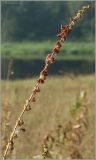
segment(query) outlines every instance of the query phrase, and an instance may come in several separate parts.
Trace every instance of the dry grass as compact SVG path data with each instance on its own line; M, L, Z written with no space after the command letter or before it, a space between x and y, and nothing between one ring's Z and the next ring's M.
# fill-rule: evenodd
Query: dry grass
M89 128L86 136L80 146L81 150L83 154L84 158L88 159L89 158L94 158L94 77L95 76L92 75L88 76L82 76L74 77L73 80L67 77L51 77L47 78L46 83L47 84L42 85L42 86L40 94L38 94L36 103L32 104L33 105L32 110L31 112L25 113L24 120L25 118L25 124L26 132L21 135L19 135L19 137L16 141L16 152L15 154L16 158L31 158L35 155L36 155L40 153L40 148L42 140L42 137L48 132L49 132L54 129L57 125L58 124L62 124L62 125L70 119L69 110L75 100L76 96L81 90L86 90L89 103L90 103L89 108ZM12 129L14 126L15 122L18 118L19 114L22 110L22 106L30 93L32 91L32 87L35 83L35 79L33 80L29 79L31 80L15 81L10 81L8 82L2 81L2 116L4 113L3 109L7 107L12 113ZM6 83L8 83L8 87L6 90ZM6 106L6 102L7 100L7 104Z

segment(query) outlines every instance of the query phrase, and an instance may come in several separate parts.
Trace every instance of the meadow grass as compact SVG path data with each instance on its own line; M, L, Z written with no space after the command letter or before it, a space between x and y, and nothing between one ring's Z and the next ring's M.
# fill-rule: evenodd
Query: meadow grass
M87 159L91 159L94 158L94 104L94 83L95 83L94 79L94 75L90 75L86 76L74 76L71 80L70 77L64 76L48 77L46 81L46 84L42 85L42 89L41 87L42 92L39 93L37 97L36 103L32 104L32 111L25 114L24 118L25 120L25 124L26 132L21 135L23 136L19 136L18 140L16 142L16 158L20 159L21 158L32 158L32 157L40 152L40 148L42 140L42 138L46 133L51 131L52 130L59 124L64 124L71 118L69 113L70 109L76 98L76 94L77 96L81 90L85 90L87 92L87 96L89 105L89 113L88 117L89 125L88 131L83 141L79 146L83 156ZM11 109L12 117L12 128L13 128L16 120L22 110L22 106L25 102L25 99L27 99L31 92L36 80L36 78L32 79L31 79L12 81L2 81L1 90L2 88L2 114L4 114L3 108L7 106L10 111ZM6 83L8 87L6 89ZM7 104L6 106L6 102L7 100Z
M46 41L44 42L31 42L11 43L5 43L1 45L1 49L2 57L8 58L12 57L16 59L42 59L44 60L46 55L51 52L52 49L55 43L52 41ZM92 42L65 42L64 45L63 44L60 52L63 54L59 54L57 57L58 61L60 59L90 59L94 59L94 43Z

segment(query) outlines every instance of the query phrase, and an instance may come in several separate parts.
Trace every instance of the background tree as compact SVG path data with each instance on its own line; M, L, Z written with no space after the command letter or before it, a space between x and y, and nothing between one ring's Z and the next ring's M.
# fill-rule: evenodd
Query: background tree
M83 18L81 19L82 25L78 25L78 23L75 29L73 34L71 34L70 39L74 40L78 40L75 38L78 37L79 41L81 38L85 40L94 40L95 26L95 14L94 1L92 2L82 1L78 2L74 1L57 1L53 2L49 1L44 2L42 1L2 1L1 12L1 20L2 24L1 28L2 42L11 41L36 40L36 41L41 40L46 40L50 39L52 40L58 32L58 27L59 29L60 24L68 23L68 19L73 15L74 15L74 11L78 10L81 6L87 4L91 4L91 6L90 10L87 15L86 13L85 16L85 22Z

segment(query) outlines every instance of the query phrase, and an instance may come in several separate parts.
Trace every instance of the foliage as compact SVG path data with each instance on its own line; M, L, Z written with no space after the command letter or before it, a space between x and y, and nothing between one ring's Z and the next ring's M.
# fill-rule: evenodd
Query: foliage
M11 58L13 57L15 59L39 59L44 60L48 52L50 53L51 50L54 44L54 42L50 41L46 41L48 42L31 42L15 43L5 43L1 45L1 48L2 58ZM94 43L90 42L73 42L67 42L69 43L65 43L63 47L62 45L61 52L63 54L59 54L57 57L58 60L62 59L85 59L94 59Z
M33 40L37 41L39 40L54 39L55 36L58 32L58 27L63 23L68 23L68 17L74 15L74 7L76 11L77 10L82 6L88 4L91 6L90 11L86 14L85 12L85 20L82 18L79 23L83 25L81 25L77 24L77 26L74 31L74 32L70 34L70 39L75 40L81 40L81 39L89 41L94 40L95 28L95 8L94 1L90 2L84 1L79 2L73 1L59 1L54 2L48 1L44 2L36 1L2 1L1 4L1 26L1 34L2 42L14 41Z
M16 140L15 149L16 147L14 158L12 156L12 159L29 159L38 154L41 153L41 148L42 138L48 133L53 133L50 131L54 131L57 125L62 124L63 126L72 118L69 112L72 106L73 102L75 102L76 98L80 90L86 90L87 92L88 108L88 130L86 134L86 136L84 136L83 142L79 145L80 151L85 159L94 159L94 128L95 124L94 117L94 95L95 97L94 88L95 79L94 75L80 76L81 75L77 76L73 76L73 81L70 77L64 76L49 77L47 81L46 85L42 86L42 94L39 94L37 98L37 103L35 103L31 113L30 110L25 116L26 124L25 122L26 131L25 133L21 133L18 140ZM36 77L31 79L20 80L8 81L1 81L2 97L2 117L7 116L5 109L8 110L7 109L11 111L11 127L13 128L16 120L20 112L21 112L23 103L30 93L30 90L36 81ZM62 148L62 154L64 155L68 154L65 152L67 151ZM11 133L7 132L7 137L9 137ZM8 84L9 88L6 88L6 84ZM3 131L1 136L5 135ZM6 105L6 98L8 103ZM2 126L4 124L4 120L3 122Z
M82 154L81 152L80 154L80 150L78 146L79 145L80 145L83 140L83 139L86 134L88 130L88 105L86 99L86 93L85 91L81 91L80 96L79 94L78 99L75 103L74 101L75 105L77 107L77 103L78 101L79 103L79 113L77 109L75 111L75 116L73 120L74 121L69 121L63 125L61 124L59 124L53 132L54 133L49 133L44 136L42 145L42 149L41 156L40 158L38 156L38 159L47 159L48 158L55 159L53 158L61 159L65 158L65 157L71 160L72 159L80 159L84 158ZM62 153L62 150L66 150L66 147L68 151L65 152L67 152L66 156L65 153ZM36 157L37 156L33 157L36 158ZM69 156L68 154L69 151Z

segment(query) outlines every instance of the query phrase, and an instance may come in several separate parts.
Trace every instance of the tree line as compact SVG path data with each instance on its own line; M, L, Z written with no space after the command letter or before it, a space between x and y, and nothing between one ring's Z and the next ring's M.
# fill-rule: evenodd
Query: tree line
M56 35L58 34L59 30L61 24L67 24L69 20L69 18L75 15L76 11L82 7L84 5L88 5L88 3L91 7L87 13L81 18L75 27L74 31L70 34L70 40L78 41L76 40L85 41L92 41L94 40L95 30L95 1L77 1L79 2L73 1L2 1L1 4L1 38L2 42L17 41L30 41L51 40L55 39Z

